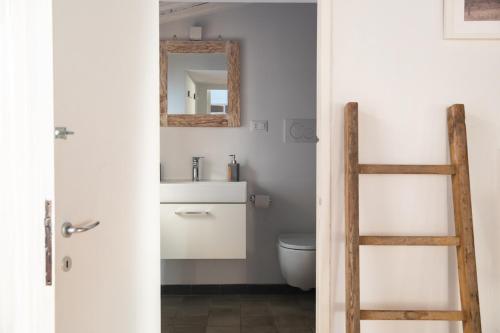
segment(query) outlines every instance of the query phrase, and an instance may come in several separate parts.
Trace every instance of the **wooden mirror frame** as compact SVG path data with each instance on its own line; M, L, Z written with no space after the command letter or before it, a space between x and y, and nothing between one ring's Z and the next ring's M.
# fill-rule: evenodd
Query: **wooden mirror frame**
M235 41L189 41L168 40L160 42L160 127L240 127L240 55L239 43ZM228 67L228 112L223 115L197 114L167 114L168 96L167 86L168 76L168 53L222 53L226 55Z

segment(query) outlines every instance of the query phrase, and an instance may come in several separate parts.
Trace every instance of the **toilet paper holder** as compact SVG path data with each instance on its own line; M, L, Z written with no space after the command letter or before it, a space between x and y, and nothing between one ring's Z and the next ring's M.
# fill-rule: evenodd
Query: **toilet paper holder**
M255 204L256 194L250 194L249 197L249 201L253 203L254 204ZM272 200L270 196L269 198L269 204L273 203L272 202Z

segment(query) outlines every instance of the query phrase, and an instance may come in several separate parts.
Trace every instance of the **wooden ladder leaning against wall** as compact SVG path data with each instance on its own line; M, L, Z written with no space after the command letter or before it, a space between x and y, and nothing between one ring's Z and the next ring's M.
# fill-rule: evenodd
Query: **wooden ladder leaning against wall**
M344 119L345 198L346 258L346 333L360 333L360 320L425 320L462 321L464 333L481 333L481 327L474 242L468 162L464 106L459 104L449 107L447 117L451 164L447 165L393 165L359 164L358 157L358 103L352 102L346 105ZM456 246L461 305L461 311L383 310L360 310L360 282L359 249L362 245L382 246L387 245L428 246ZM418 174L451 175L455 225L455 236L359 236L359 174Z

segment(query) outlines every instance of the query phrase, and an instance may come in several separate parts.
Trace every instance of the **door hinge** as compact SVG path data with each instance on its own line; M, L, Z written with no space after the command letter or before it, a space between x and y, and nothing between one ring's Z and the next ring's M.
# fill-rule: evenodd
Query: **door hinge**
M44 220L45 240L45 283L48 287L52 285L52 201L46 199L45 204L45 216Z

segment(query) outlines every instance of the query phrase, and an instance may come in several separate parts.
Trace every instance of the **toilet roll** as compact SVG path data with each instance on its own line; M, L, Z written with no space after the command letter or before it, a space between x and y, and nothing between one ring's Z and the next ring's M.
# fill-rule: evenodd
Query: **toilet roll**
M254 206L257 208L266 208L270 207L271 201L271 199L269 195L255 195L254 202Z

